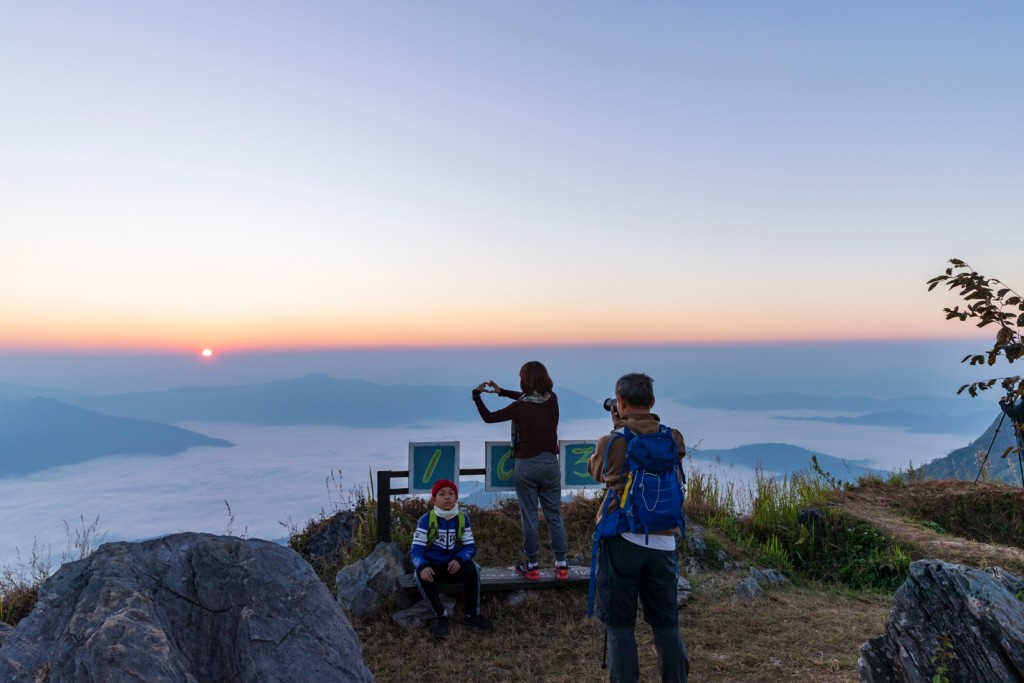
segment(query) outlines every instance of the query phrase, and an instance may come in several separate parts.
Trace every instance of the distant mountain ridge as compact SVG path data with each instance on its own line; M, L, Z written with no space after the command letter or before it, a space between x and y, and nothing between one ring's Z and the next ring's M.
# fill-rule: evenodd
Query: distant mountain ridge
M64 390L48 387L43 387L17 384L6 382L0 382L0 401L18 401L41 397L60 399L79 397L89 395L85 392Z
M15 476L55 466L71 464L109 455L136 454L171 455L196 446L230 447L232 443L177 427L141 419L115 417L76 407L55 399L36 398L25 401L0 401L0 476Z
M987 401L962 397L913 396L884 399L850 396L837 397L795 393L780 393L759 395L715 395L693 396L675 400L680 404L695 408L729 410L766 411L803 410L860 413L855 415L837 416L802 416L778 415L776 419L809 421L860 426L877 426L903 428L915 433L973 435L984 429L999 408Z
M914 433L930 433L974 435L985 429L991 420L993 414L989 411L972 413L968 415L953 416L949 415L928 415L900 410L891 412L869 413L853 417L848 416L828 417L819 416L803 417L779 416L777 419L820 422L861 426L880 426L905 428Z
M185 387L162 391L134 393L69 399L69 403L108 414L170 423L191 422L234 422L268 425L310 424L384 428L420 423L478 420L478 414L472 402L470 388L435 385L379 385L364 380L336 378L321 374L311 374L304 377L253 385L196 387ZM604 414L599 404L571 390L556 387L562 419L598 417ZM486 396L485 401L493 411L507 404L508 400Z
M180 387L168 390L106 395L71 395L56 401L37 398L34 417L22 416L0 426L0 459L0 476L111 454L135 452L167 454L197 445L230 445L187 430L157 433L155 429L176 430L175 423L223 422L266 425L294 425L301 424L380 428L478 420L469 387L436 385L382 385L363 380L337 378L318 373L301 377L252 385ZM977 433L978 421L988 418L977 410L983 402L931 397L907 397L883 400L858 397L827 397L804 394L783 393L767 395L711 396L676 399L680 404L695 407L742 410L816 410L865 414L841 416L777 417L825 422L902 427L916 431ZM752 467L761 462L767 470L791 472L808 468L813 451L785 444L753 444L726 451L695 451L695 460L720 458L723 462ZM597 402L569 389L556 387L562 419L596 418L606 414ZM819 465L833 476L849 480L872 471L866 462L846 461L818 453ZM9 462L16 452L29 455L34 464L16 468ZM493 411L509 404L507 400L485 394L485 401ZM150 443L139 437L140 426L131 421L146 421ZM8 385L12 393L22 395L31 388ZM37 426L32 438L16 430ZM15 408L6 407L7 415L14 415ZM81 414L91 410L88 421ZM81 413L68 412L74 405Z
M777 393L772 394L720 395L698 395L674 399L679 403L696 408L763 411L767 410L798 409L861 413L888 413L900 411L930 415L969 415L987 408L992 415L998 412L998 406L991 402L963 397L909 396L886 399L852 396L828 396L798 393Z
M881 470L870 467L870 461L843 459L789 444L781 443L754 443L730 449L712 450L690 450L690 456L696 461L712 462L723 465L737 465L753 469L759 467L768 472L778 472L792 474L798 472L808 472L811 468L811 458L815 455L821 469L840 481L856 481L859 477L869 474L887 475Z

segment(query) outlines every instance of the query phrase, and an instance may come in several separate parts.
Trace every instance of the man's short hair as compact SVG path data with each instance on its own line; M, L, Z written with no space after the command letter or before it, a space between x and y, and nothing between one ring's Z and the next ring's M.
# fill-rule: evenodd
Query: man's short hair
M653 380L649 375L641 373L629 373L619 378L615 387L615 394L629 405L639 408L649 408L654 405Z

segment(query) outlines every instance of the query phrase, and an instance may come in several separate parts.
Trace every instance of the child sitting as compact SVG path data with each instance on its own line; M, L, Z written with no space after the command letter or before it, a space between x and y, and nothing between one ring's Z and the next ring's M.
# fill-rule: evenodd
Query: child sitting
M443 639L449 632L449 615L440 600L437 583L461 583L463 588L465 624L484 630L493 630L493 623L480 612L480 570L473 560L476 550L468 515L457 508L458 488L451 480L443 479L436 482L432 489L432 510L419 518L409 554L414 570L415 582L420 593L429 603L437 619L430 628L432 635Z

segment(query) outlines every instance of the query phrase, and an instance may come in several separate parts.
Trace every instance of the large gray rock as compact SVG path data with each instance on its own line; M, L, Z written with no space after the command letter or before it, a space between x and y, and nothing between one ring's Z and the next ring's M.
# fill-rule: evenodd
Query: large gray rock
M1024 681L1024 607L1019 596L1024 595L1024 579L998 568L981 570L931 559L911 563L908 578L896 593L885 634L863 644L858 665L861 681L869 683L931 682L940 667L945 667L944 681Z
M383 599L399 591L399 579L405 572L405 557L398 543L394 542L379 542L370 555L341 569L336 576L336 590L338 602L355 618L359 619L369 617L381 609Z
M373 682L373 678L364 663L359 642L343 612L306 562L290 549L265 541L184 532L143 543L106 543L88 558L63 565L41 588L38 604L0 647L0 680L57 683L117 683L123 681L162 683L306 681L331 682Z

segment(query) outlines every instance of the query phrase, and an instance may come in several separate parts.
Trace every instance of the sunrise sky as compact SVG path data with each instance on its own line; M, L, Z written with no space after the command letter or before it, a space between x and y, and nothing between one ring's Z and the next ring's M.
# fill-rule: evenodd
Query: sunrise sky
M1020 246L1024 157L1024 3L884 2L443 2L199 2L7 3L0 24L0 350L241 350L310 347L897 339L973 334L972 327L945 322L940 309L954 300L924 287L954 256L1021 289Z

